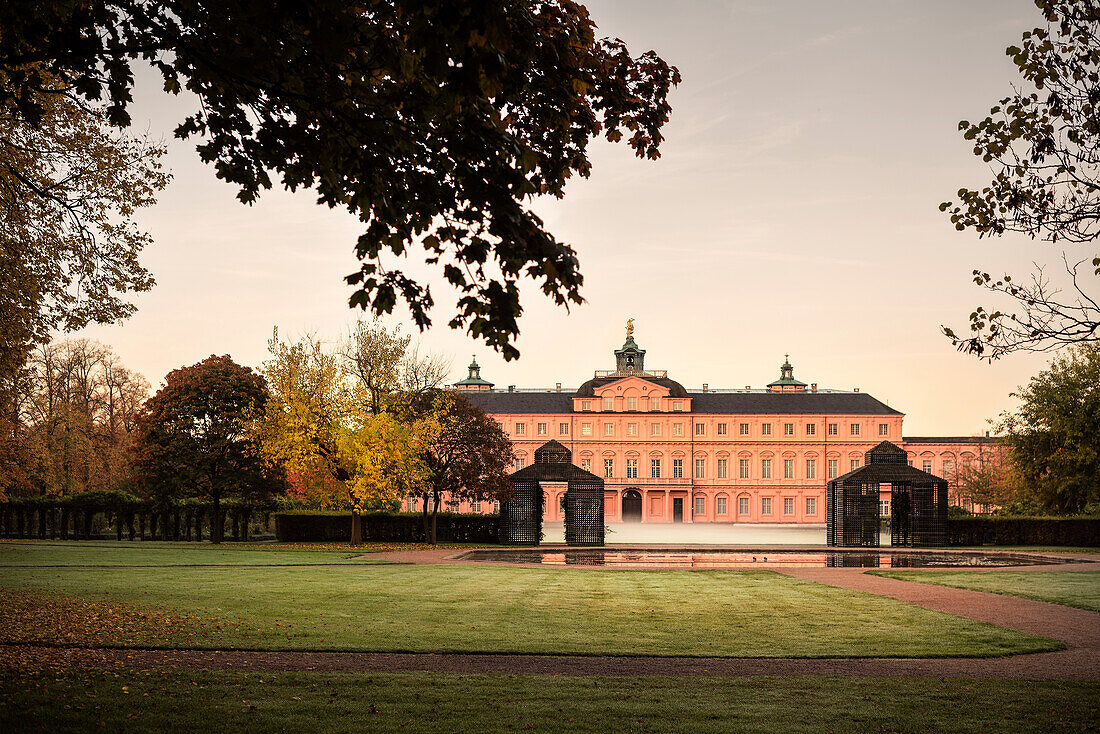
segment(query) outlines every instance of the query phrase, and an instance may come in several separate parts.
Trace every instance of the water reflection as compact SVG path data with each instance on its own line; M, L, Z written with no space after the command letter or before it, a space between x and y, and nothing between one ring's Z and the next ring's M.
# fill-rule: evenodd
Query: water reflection
M1033 556L998 554L992 555L959 553L838 551L817 552L771 551L617 550L595 549L560 550L540 549L506 550L480 549L469 551L459 557L463 560L549 566L591 566L645 568L766 568L785 567L927 568L982 567L1000 567L1057 563L1063 561Z

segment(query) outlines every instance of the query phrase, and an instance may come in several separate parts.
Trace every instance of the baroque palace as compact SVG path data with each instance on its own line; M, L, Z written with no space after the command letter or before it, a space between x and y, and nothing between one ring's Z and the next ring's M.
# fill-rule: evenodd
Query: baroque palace
M607 521L675 522L824 523L826 481L860 467L866 451L885 439L906 449L911 465L948 479L953 503L969 505L958 493L956 469L989 455L995 439L980 437L903 437L903 414L866 393L824 389L796 380L789 359L782 364L779 378L762 389L712 389L705 383L700 391L689 391L661 370L645 370L645 351L636 344L630 319L625 344L614 352L615 370L599 371L575 391L497 389L481 376L476 359L470 364L468 377L452 386L501 424L514 446L517 470L532 462L536 448L554 439L570 449L575 464L604 478ZM546 485L545 521L563 520L565 486ZM447 503L449 511L489 511L480 505ZM882 494L882 514L889 514L889 492Z

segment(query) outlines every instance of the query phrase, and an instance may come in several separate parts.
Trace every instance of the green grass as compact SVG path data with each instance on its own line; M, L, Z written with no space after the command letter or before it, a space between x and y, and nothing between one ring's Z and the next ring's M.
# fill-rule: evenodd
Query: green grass
M835 588L766 571L578 570L461 566L364 565L339 567L144 568L130 569L4 569L0 588L82 598L114 605L169 611L182 617L214 621L199 632L155 633L144 644L217 648L439 652L484 652L779 657L886 657L985 656L1061 648L1060 643L869 594ZM115 638L110 624L103 624L87 644L139 644L142 638L131 629L126 638Z
M1037 572L943 570L873 571L877 575L898 579L1015 596L1100 612L1100 571Z
M9 566L169 566L325 564L340 563L377 563L371 559L358 560L362 555L370 550L287 549L275 547L251 546L233 546L190 543L146 542L32 542L0 542L0 567Z
M646 731L675 732L954 732L1048 732L1054 730L1097 731L1100 686L1089 682L946 679L776 677L555 677L430 674L368 674L168 672L124 672L61 676L27 675L0 680L0 729L7 731L108 731L361 732L557 731L572 732Z

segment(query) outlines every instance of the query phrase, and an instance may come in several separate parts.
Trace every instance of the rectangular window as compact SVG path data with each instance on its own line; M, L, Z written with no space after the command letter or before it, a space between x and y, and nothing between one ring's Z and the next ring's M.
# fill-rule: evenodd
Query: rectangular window
M588 422L585 423L582 423L581 428L581 432L582 436L592 436L592 424Z
M816 515L816 497L806 497L806 508L805 515Z
M674 423L672 429L673 427L672 434L674 436L683 436L683 423Z
M834 436L838 435L838 423L829 423L827 426L827 435Z
M612 478L614 475L614 458L604 458L604 478Z
M683 459L673 459L673 478L683 478Z
M651 459L651 478L661 478L661 459L657 458L658 459Z
M614 436L614 424L610 423L604 423L604 436Z
M783 500L783 515L794 515L794 498L790 497L784 497Z
M861 467L861 459L851 459L850 464L850 470L853 471Z
M941 476L945 479L952 479L953 477L954 464L953 461L944 459L942 463L942 472Z
M750 479L750 459L739 459L739 479Z
M881 423L878 428L879 428L879 436L889 436L889 424Z
M592 462L591 458L585 458L581 460L581 467L584 471L591 472L592 466Z
M638 436L638 426L637 422L627 423L627 436Z
M772 433L772 427L770 423L765 423L761 425L761 434L765 436L770 436Z
M838 460L834 459L828 459L827 462L827 469L828 479L835 479L838 475Z
M660 412L660 398L655 396L650 398L650 403L649 403L651 411Z
M633 411L637 410L637 397L627 397L627 410Z
M705 436L705 424L701 423L695 423L695 436Z
M569 435L570 430L570 423L559 423L559 435Z
M481 513L481 502L476 500L473 501L471 501L470 506L471 512L476 513Z
M705 467L706 463L705 459L695 459L695 478L700 479L705 478Z
M761 479L772 479L772 459L763 459L761 462Z
M783 479L794 479L794 459L783 459Z
M749 435L749 423L739 423L739 435L745 436Z
M816 435L816 424L805 424L805 432L807 436L811 436Z
M922 462L922 469L924 472L931 473L932 471L932 460L928 459L924 459Z
M765 515L770 515L772 512L772 498L766 497L761 499L761 513Z
M613 411L613 397L603 397L603 411Z
M655 423L651 423L651 436L661 436L662 432L662 424L654 422Z
M548 431L548 424L544 422L538 422L537 425L537 435L542 436L547 435Z
M716 515L727 515L727 497L717 497L716 500Z
M524 468L526 465L526 459L521 457L515 459L515 468L517 471Z
M890 509L890 500L886 499L880 499L880 516L888 516L891 514Z
M860 424L850 424L850 436L860 436Z
M700 496L695 498L695 515L704 515L706 510L705 509L706 502L705 501L705 497Z
M784 423L784 436L794 436L794 423Z
M683 410L683 406L682 401L673 401L673 412L680 412Z
M739 514L744 515L749 514L749 497L739 497Z
M515 426L514 435L518 436L522 436L526 435L526 423L516 423Z
M626 470L627 478L633 479L637 478L638 472L638 459L626 459Z
M406 511L411 513L416 511L417 507L417 498L409 497L406 502Z
M717 478L722 479L727 478L728 470L727 466L729 461L726 459L718 459L716 467L716 474Z
M728 425L727 423L717 423L717 435L724 436L728 433L727 429Z
M805 463L805 479L816 479L816 459L807 459Z
M581 411L590 411L592 408L592 400L581 400Z

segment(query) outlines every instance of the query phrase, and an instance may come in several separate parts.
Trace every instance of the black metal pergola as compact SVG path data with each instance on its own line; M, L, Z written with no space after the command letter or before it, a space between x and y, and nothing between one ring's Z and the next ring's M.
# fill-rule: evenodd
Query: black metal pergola
M882 485L890 485L891 507L891 545L896 546L932 546L947 545L947 480L909 466L907 453L895 444L883 441L866 453L864 465L827 483L827 545L836 547L855 546L879 546L879 499Z
M601 478L572 464L571 452L559 442L551 440L536 450L534 463L511 474L512 493L501 500L501 517L500 540L505 545L538 545L540 541L543 510L542 482L562 482L568 484L565 499L565 532L567 545L603 546L605 538L604 509L604 483Z

